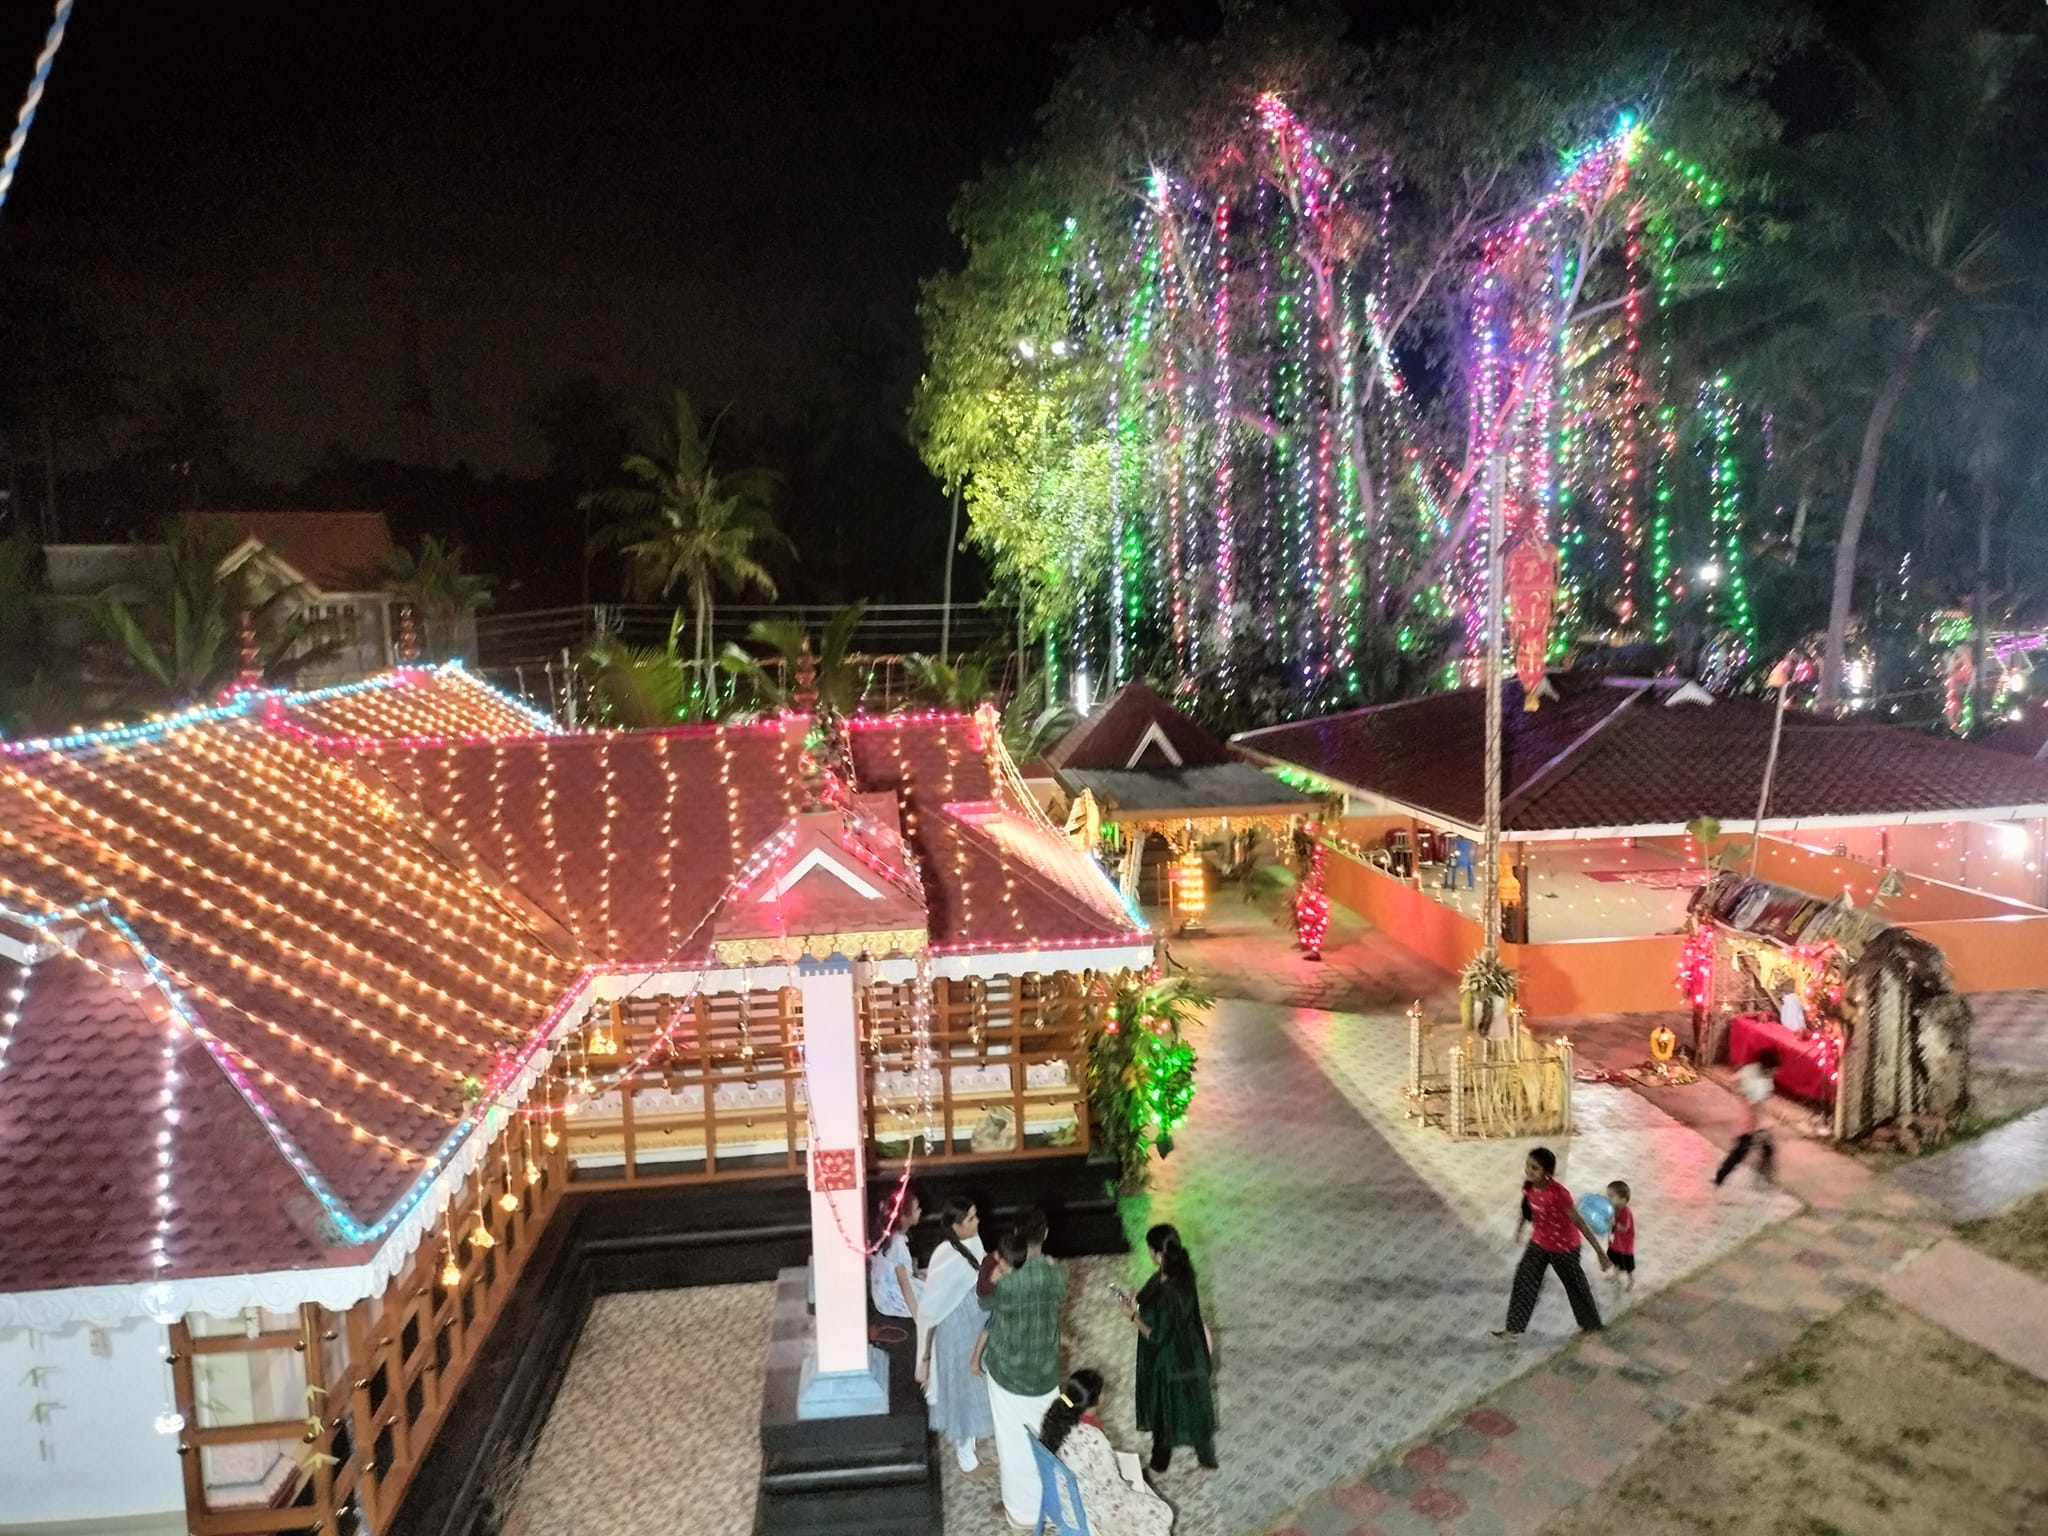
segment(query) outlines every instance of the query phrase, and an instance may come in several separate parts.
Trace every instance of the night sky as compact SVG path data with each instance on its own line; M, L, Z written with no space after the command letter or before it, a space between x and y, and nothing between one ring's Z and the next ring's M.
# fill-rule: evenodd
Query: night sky
M901 404L917 371L916 281L955 257L945 215L962 180L1030 135L1032 117L1060 68L1059 46L1109 21L1120 7L1072 3L936 12L874 8L872 24L797 25L792 7L632 4L539 7L345 4L243 7L80 0L0 227L0 268L56 282L107 335L117 364L143 394L189 378L216 388L239 428L238 455L259 478L289 480L335 441L366 457L422 458L423 430L403 408L414 351L433 394L440 460L494 472L535 472L543 450L525 416L541 392L568 375L592 374L651 405L671 380L765 420L792 412L813 372L867 331L897 345L898 363L875 387ZM0 87L11 111L29 74L47 9L19 0L0 7ZM1154 7L1163 22L1211 24L1214 6Z

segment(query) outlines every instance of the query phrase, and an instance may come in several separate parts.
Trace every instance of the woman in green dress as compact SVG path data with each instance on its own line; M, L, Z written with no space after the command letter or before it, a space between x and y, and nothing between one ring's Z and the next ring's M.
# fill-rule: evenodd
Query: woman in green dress
M1216 1414L1211 1371L1211 1338L1202 1316L1195 1270L1175 1228L1162 1224L1148 1230L1147 1244L1156 1272L1125 1309L1137 1326L1135 1410L1137 1429L1153 1434L1151 1468L1163 1474L1176 1447L1191 1446L1202 1469L1215 1469Z

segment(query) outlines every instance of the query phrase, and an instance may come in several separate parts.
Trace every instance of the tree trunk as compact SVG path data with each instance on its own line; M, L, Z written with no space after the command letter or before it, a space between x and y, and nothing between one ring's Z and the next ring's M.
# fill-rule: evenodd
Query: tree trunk
M1811 483L1802 482L1790 533L1788 563L1796 565L1812 500Z
M692 687L701 687L704 682L705 665L707 660L711 597L708 582L697 580L692 582L692 596L695 613L695 635L693 647L694 678Z
M1996 496L1989 482L1979 487L1976 578L1973 599L1973 717L1980 727L1987 718L1987 705L1990 692L1989 595L1992 536L1996 510Z
M1918 355L1937 323L1939 311L1929 311L1915 323L1900 357L1873 404L1862 441L1857 469L1836 549L1832 595L1818 703L1823 711L1833 712L1839 708L1841 679L1845 664L1846 634L1853 599L1856 564L1861 536L1873 497L1879 460L1890 420L1909 383Z

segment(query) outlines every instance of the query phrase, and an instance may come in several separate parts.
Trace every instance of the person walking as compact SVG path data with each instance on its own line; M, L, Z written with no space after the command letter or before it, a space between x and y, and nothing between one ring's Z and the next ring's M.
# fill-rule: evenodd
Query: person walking
M1043 1212L1035 1209L1023 1214L1001 1245L1003 1268L988 1297L978 1299L987 1312L985 1329L976 1340L969 1365L971 1374L985 1375L1005 1515L1014 1527L1034 1531L1041 1505L1039 1475L1030 1440L1056 1396L1059 1383L1060 1314L1068 1286L1068 1272L1043 1256L1047 1225Z
M968 1366L983 1324L981 1310L972 1300L984 1254L978 1209L971 1200L949 1199L939 1210L942 1239L931 1258L918 1306L917 1377L929 1400L931 1428L952 1441L958 1467L970 1475L983 1474L975 1443L994 1434L986 1384L972 1376Z
M1090 1536L1169 1536L1175 1512L1141 1477L1134 1458L1123 1462L1092 1409L1102 1400L1103 1376L1097 1371L1081 1368L1066 1378L1038 1428L1039 1442L1074 1473Z
M1744 1106L1744 1128L1715 1174L1714 1183L1719 1187L1754 1149L1759 1153L1759 1174L1768 1182L1774 1181L1774 1145L1771 1130L1762 1117L1762 1106L1775 1095L1775 1076L1781 1061L1776 1048L1767 1046L1759 1051L1755 1059L1739 1068L1735 1075L1737 1089Z
M1216 1468L1215 1434L1217 1421L1212 1379L1211 1338L1202 1314L1195 1268L1174 1226L1160 1223L1147 1231L1147 1247L1156 1271L1135 1298L1124 1298L1126 1310L1137 1329L1135 1411L1138 1430L1152 1432L1151 1470L1166 1472L1175 1447L1192 1447L1200 1469Z
M1606 1271L1611 1263L1598 1235L1578 1210L1570 1191L1555 1178L1556 1156L1547 1146L1533 1149L1526 1160L1522 1218L1516 1225L1518 1242L1525 1224L1532 1230L1513 1279L1506 1328L1494 1331L1494 1338L1510 1343L1519 1341L1531 1319L1548 1268L1556 1270L1581 1330L1596 1331L1604 1326L1578 1252L1583 1238L1592 1242L1601 1270Z

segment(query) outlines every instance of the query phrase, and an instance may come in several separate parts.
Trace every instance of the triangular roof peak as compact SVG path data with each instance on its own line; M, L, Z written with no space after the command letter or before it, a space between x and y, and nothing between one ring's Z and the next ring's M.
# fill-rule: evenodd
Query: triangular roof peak
M921 948L928 940L928 916L922 891L904 860L901 840L851 807L831 806L797 813L755 851L712 919L713 954L724 964L752 964L792 954L884 954Z
M1099 770L1172 769L1219 765L1238 760L1232 750L1146 684L1132 681L1120 689L1102 707L1063 736L1045 755L1045 763L1053 769Z

